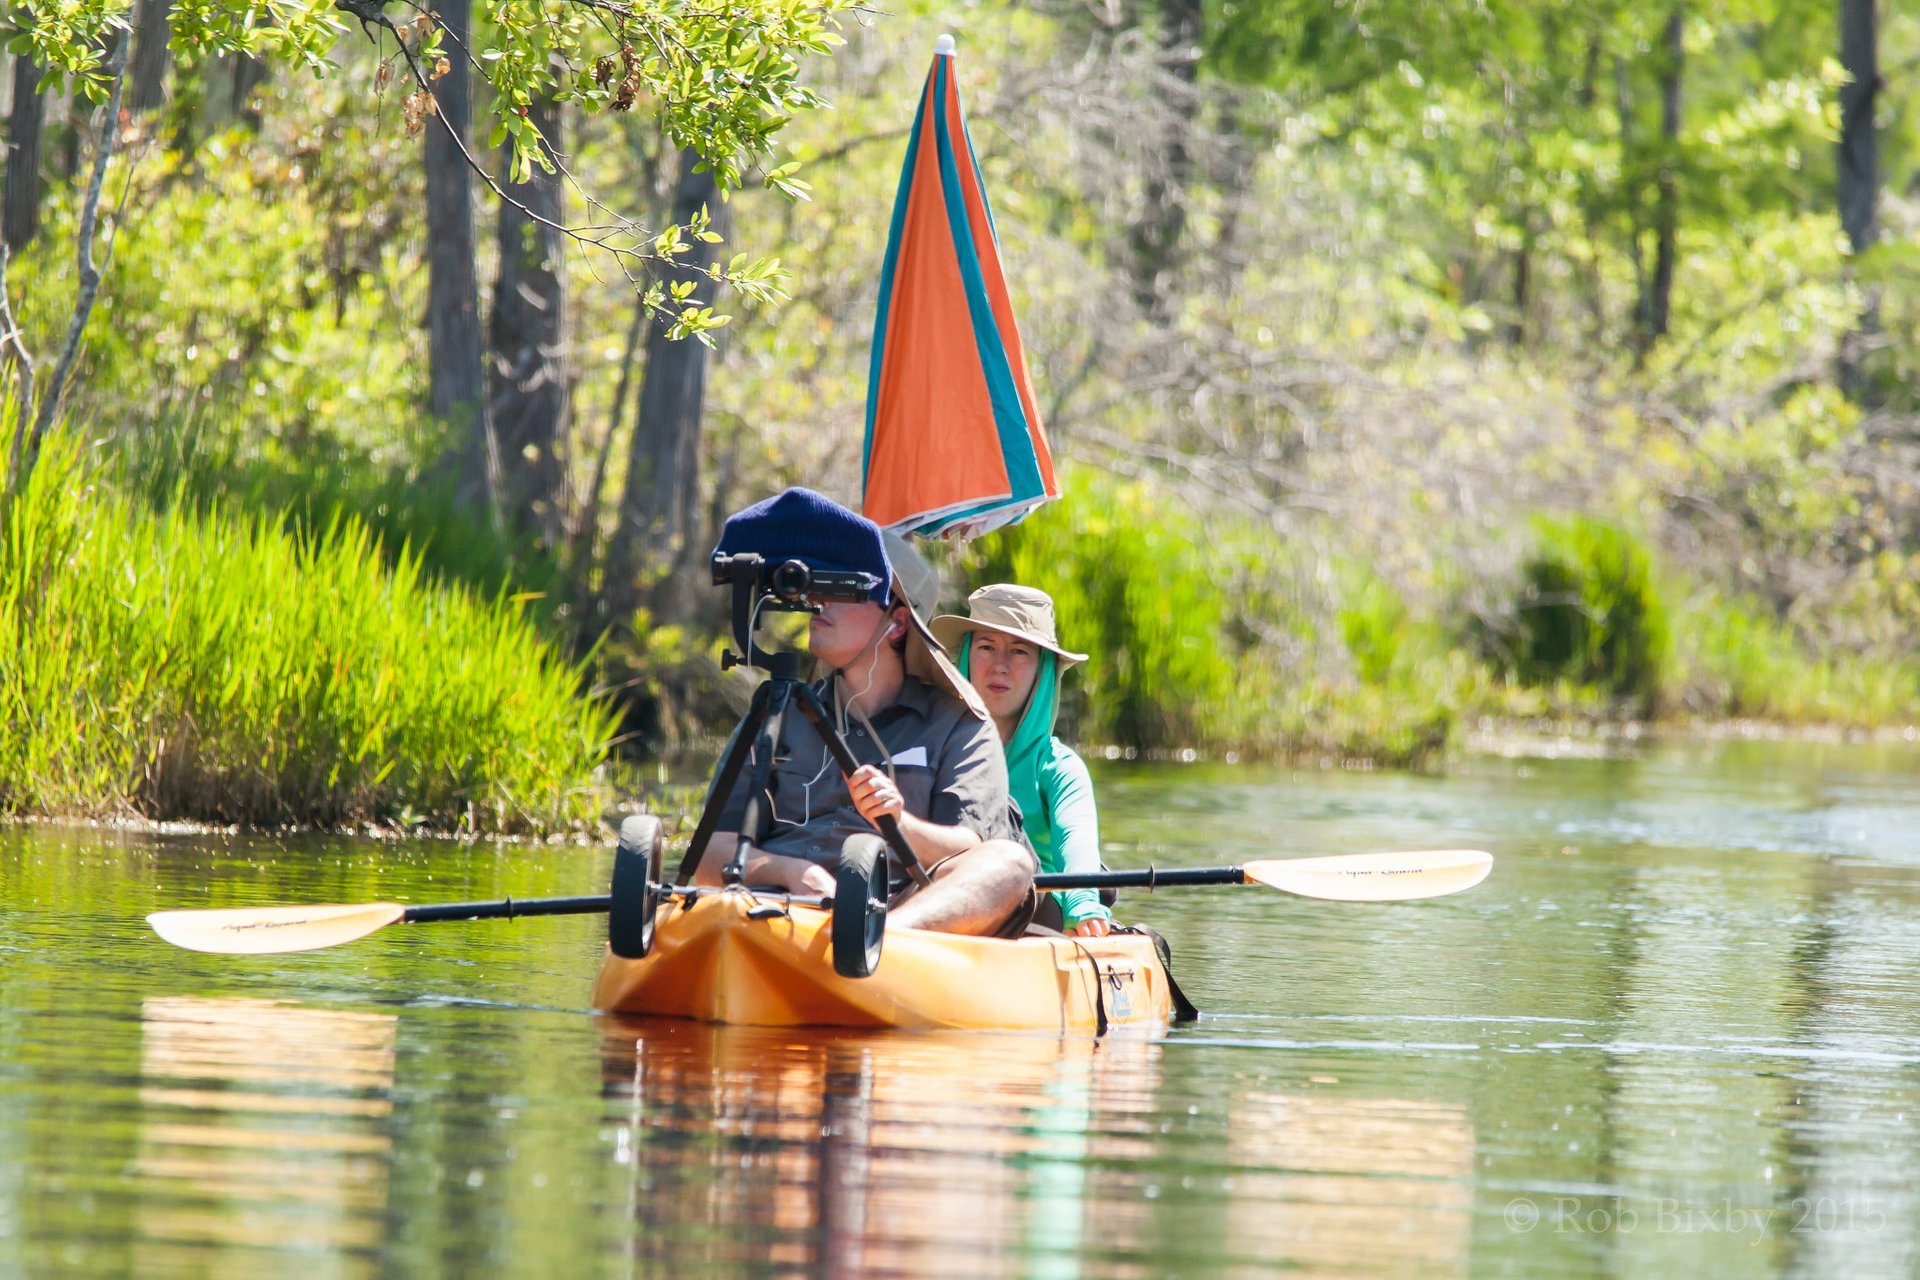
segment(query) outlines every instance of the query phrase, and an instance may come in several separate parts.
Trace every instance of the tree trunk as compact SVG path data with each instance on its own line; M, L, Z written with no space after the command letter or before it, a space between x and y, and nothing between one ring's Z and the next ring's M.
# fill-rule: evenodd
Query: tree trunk
M1167 324L1174 310L1171 278L1179 264L1179 249L1186 225L1185 201L1193 167L1190 140L1198 111L1197 76L1203 17L1201 0L1162 0L1161 65L1169 79L1160 152L1146 178L1143 213L1129 230L1132 290L1136 304L1155 324Z
M1593 250L1601 243L1601 200L1595 188L1598 184L1582 184L1583 195L1579 202L1583 232L1589 250L1580 259L1579 276L1592 339L1597 344L1605 341L1607 320L1604 297L1605 291L1599 254ZM1577 98L1582 114L1591 117L1598 100L1599 81L1603 73L1604 42L1597 32L1588 36L1582 84Z
M1253 180L1258 172L1263 140L1244 118L1244 97L1236 94L1225 97L1217 126L1212 130L1218 157L1205 176L1215 193L1219 209L1215 237L1205 253L1213 275L1208 287L1227 291L1235 288L1248 263L1239 243L1242 216L1253 199ZM1050 415L1046 420L1051 425L1056 419Z
M1530 301L1532 236L1530 231L1519 247L1512 254L1512 268L1511 317L1505 331L1506 342L1509 346L1518 347L1524 343L1526 335L1526 318Z
M10 469L11 484L23 486L35 466L43 440L59 410L66 384L74 368L103 275L93 253L105 175L117 145L132 33L128 33L115 40L106 69L112 76L109 97L101 114L90 178L80 205L77 232L77 290L64 341L43 392L33 410L32 432L23 451L20 445L20 428L25 425L23 417L17 425Z
M599 448L589 488L580 505L580 516L570 563L573 580L584 585L591 581L598 551L599 514L611 457L623 425L647 315L643 302L636 298L625 339L619 375L609 410L606 433ZM602 619L593 625L605 625Z
M500 497L507 524L537 536L544 546L557 547L561 539L560 504L563 474L558 455L570 404L563 241L556 226L544 225L510 203L501 204L498 226L499 270L490 322L491 360L490 415L502 462ZM563 215L562 177L535 167L527 183L506 183L505 192L539 217L558 225ZM561 150L561 106L543 99L529 107L529 117L555 154ZM502 170L510 165L511 142L504 144Z
M693 604L688 582L699 510L699 446L709 349L697 340L670 341L667 320L657 316L651 322L636 426L630 447L627 478L615 534L609 548L606 587L609 619L624 624L640 601L642 575L663 568L667 571L653 602L658 613L669 620L685 616ZM672 217L682 226L707 208L712 216L712 230L725 237L728 206L716 200L712 171L696 171L699 155L688 148L682 154ZM716 246L695 240L690 251L662 267L660 278L669 285L693 280L700 301L710 304L711 283L704 274L716 255Z
M434 417L451 425L457 493L462 505L497 516L495 503L498 461L486 415L484 348L479 313L471 173L466 153L471 117L470 69L465 57L450 56L448 73L433 84L438 117L425 120L425 168L429 262L429 410ZM438 0L434 10L447 32L450 51L466 47L471 33L471 0Z
M1650 295L1650 283L1645 260L1643 238L1644 229L1641 185L1636 178L1626 184L1626 215L1628 220L1627 251L1635 282L1635 294L1632 339L1637 361L1646 351L1647 308ZM1633 103L1629 70L1625 58L1616 58L1614 62L1614 85L1622 154L1631 165L1634 156Z
M141 115L156 111L165 104L166 76L170 60L169 48L171 0L140 0L129 77L128 103L132 114Z
M1837 181L1840 218L1854 254L1864 252L1877 238L1877 201L1879 185L1877 134L1874 122L1875 105L1881 84L1877 66L1876 0L1840 0L1840 30L1841 62L1850 79L1839 91L1840 117Z
M271 70L270 64L262 58L238 54L231 59L230 105L235 118L252 131L258 131L262 121L261 113L255 103L255 92L267 83Z
M40 88L40 70L25 54L15 57L4 195L4 240L15 251L27 245L38 232L44 187L40 156L46 96Z
M1661 71L1662 111L1662 157L1657 179L1657 202L1655 212L1656 252L1650 293L1646 310L1646 334L1649 344L1668 334L1677 252L1678 194L1676 168L1679 158L1682 74L1684 69L1683 14L1677 6L1669 16L1666 33L1666 58Z
M1877 204L1880 181L1875 109L1882 84L1877 67L1876 0L1840 0L1840 60L1850 79L1839 91L1840 129L1837 151L1836 193L1840 220L1855 256L1864 253L1878 239ZM1857 398L1867 389L1860 365L1879 328L1877 289L1868 286L1857 325L1842 340L1839 356L1839 382L1848 395Z
M73 183L80 172L81 158L81 139L88 130L92 107L82 94L77 93L70 82L66 85L63 98L65 129L58 131L59 146L57 164L58 179L63 186Z

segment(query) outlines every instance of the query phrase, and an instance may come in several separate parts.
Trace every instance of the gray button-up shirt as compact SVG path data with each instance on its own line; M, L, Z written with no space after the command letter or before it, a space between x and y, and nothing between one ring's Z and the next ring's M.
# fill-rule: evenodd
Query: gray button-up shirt
M845 738L859 763L880 765L889 758L907 812L938 825L966 827L984 839L1023 840L1017 809L1011 799L1002 745L992 724L977 717L958 698L909 676L894 703L869 716L877 744L857 718L849 717ZM767 852L834 866L846 837L877 830L853 806L846 781L818 733L795 704L786 709L767 793L762 795L754 844ZM753 761L744 766L721 812L717 831L740 832ZM813 686L832 710L827 682Z

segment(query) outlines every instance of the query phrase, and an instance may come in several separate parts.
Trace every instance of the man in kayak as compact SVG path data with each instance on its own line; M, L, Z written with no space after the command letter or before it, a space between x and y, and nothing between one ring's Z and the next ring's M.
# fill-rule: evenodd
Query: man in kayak
M873 832L881 815L892 815L933 882L893 901L889 926L981 935L1018 936L1032 915L1037 861L1024 839L1011 798L1003 750L991 717L970 684L954 669L925 625L938 597L938 575L908 544L818 494L794 488L734 518L756 520L756 537L770 539L769 529L804 529L809 545L870 546L892 572L887 602L827 603L810 620L808 650L830 672L817 688L862 768L843 776L813 726L797 712L786 714L745 875L747 884L831 895L841 847L850 835ZM717 831L704 852L695 880L714 885L735 853L750 771L745 769L721 810Z

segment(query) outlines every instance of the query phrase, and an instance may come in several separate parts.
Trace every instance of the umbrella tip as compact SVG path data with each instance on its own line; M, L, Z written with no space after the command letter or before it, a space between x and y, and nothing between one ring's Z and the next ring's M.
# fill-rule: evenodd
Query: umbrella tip
M942 34L937 38L934 52L935 56L953 56L956 51L956 42L951 34Z

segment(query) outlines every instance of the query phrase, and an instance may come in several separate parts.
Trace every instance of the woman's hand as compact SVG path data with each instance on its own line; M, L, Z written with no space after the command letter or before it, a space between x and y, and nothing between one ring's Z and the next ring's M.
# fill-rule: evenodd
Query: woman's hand
M877 766L866 764L848 776L849 793L854 805L863 818L877 826L881 816L892 816L897 823L904 812L904 799L889 775Z
M1105 917L1090 917L1079 921L1071 930L1072 936L1085 937L1100 937L1109 935L1111 931L1111 921Z

